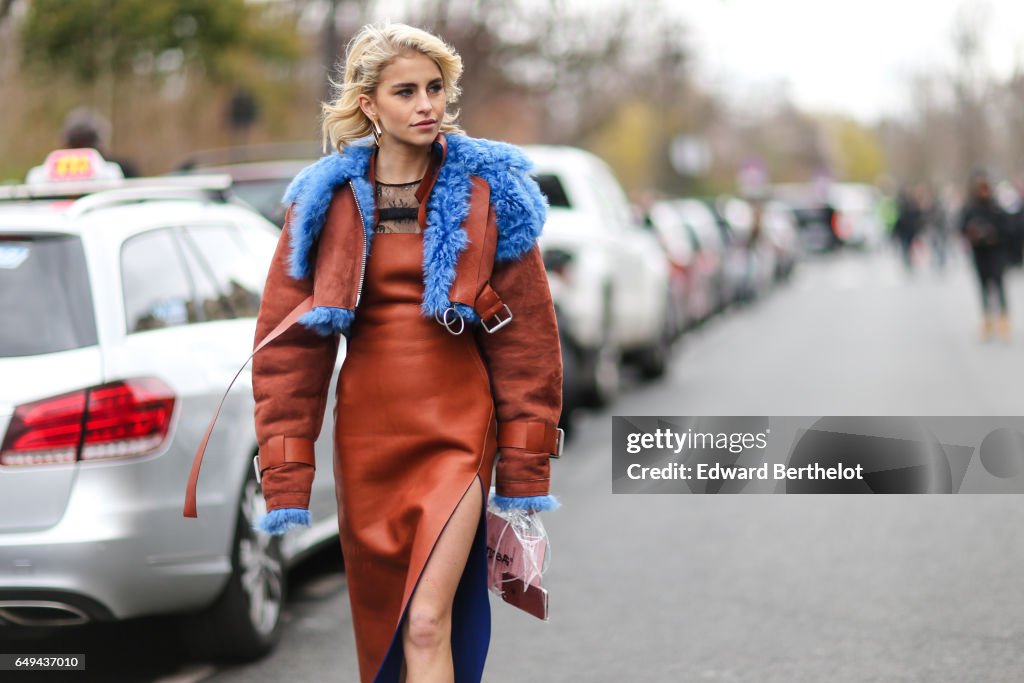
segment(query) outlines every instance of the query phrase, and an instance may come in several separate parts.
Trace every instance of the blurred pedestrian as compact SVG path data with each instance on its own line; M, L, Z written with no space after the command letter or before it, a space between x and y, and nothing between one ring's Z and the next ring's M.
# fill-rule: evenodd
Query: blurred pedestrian
M1013 201L1012 206L1008 208L1010 228L1010 235L1008 253L1008 266L1020 267L1024 264L1024 175L1018 173L1013 183Z
M940 271L944 270L948 254L950 231L950 218L945 206L938 194L927 183L922 183L917 186L915 193L922 217L922 232L932 259L933 266Z
M761 263L764 240L764 201L759 196L750 200L751 215L750 220L750 230L742 246L744 257L744 272L741 302L749 303L758 297L758 276Z
M1009 235L1007 215L994 199L991 181L986 173L977 170L971 177L967 198L960 219L960 231L970 245L980 284L983 318L981 336L986 342L996 333L1004 341L1009 341L1011 334L1004 280L1004 272L1006 265L1006 252Z
M68 149L87 148L96 149L106 161L117 163L121 168L125 178L138 177L140 173L135 163L127 159L111 157L108 147L111 135L111 126L108 120L92 108L86 107L78 107L70 112L66 117L62 128L62 148Z
M524 154L512 145L467 137L446 105L456 101L463 60L449 45L428 32L401 24L364 27L349 44L337 99L323 105L323 132L334 151L298 175L285 195L290 209L268 277L257 323L257 340L315 303L286 333L255 356L252 375L263 490L268 510L259 527L274 535L310 522L308 507L313 476L311 455L320 427L341 334L347 337L345 360L338 379L334 448L339 527L362 682L395 683L401 680L476 683L481 680L490 634L484 511L496 461L496 505L530 511L550 509L558 504L549 494L549 455L557 452L562 366L555 315L538 242L547 207Z
M909 272L913 267L913 248L922 229L924 216L918 198L909 189L905 188L900 192L898 203L898 216L893 229L893 236L897 241L905 267Z

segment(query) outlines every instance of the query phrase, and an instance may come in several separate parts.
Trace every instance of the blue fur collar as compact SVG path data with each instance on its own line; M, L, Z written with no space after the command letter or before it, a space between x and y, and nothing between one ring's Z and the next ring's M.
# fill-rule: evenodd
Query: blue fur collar
M427 204L427 223L424 235L424 289L422 311L425 316L442 315L450 305L448 297L459 257L466 247L468 238L461 225L468 214L472 175L480 177L488 183L498 226L496 261L516 260L532 248L540 234L546 216L547 202L528 173L533 165L522 151L510 144L460 135L447 135L448 152ZM350 181L365 219L368 257L373 238L374 192L367 178L370 157L375 149L367 144L347 146L342 154L332 153L302 170L289 185L282 201L291 205L291 235L290 274L297 279L311 276L313 267L308 256L321 231L334 189ZM354 315L354 311L317 307L299 321L321 333L346 332ZM468 306L457 305L458 312L471 322L476 322L476 315Z

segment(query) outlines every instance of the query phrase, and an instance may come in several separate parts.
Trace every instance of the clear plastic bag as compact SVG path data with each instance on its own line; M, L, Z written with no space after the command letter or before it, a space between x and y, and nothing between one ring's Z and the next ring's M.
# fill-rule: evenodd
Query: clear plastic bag
M490 590L501 597L504 601L542 620L548 619L548 593L541 580L550 565L551 555L547 533L538 513L515 508L503 511L493 504L493 490L487 511L488 582Z

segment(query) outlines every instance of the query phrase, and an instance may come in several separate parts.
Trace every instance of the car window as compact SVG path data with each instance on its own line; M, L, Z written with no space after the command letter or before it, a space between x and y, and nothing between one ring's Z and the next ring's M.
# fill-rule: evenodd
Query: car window
M0 326L0 357L13 357L51 353L95 345L97 341L95 318L83 247L78 237L67 235L34 235L26 236L0 235L0 315L4 324Z
M183 234L183 228L178 228L175 233L180 237L181 255L186 267L191 286L193 299L197 304L196 309L198 320L202 322L231 319L235 317L234 310L224 291L220 288L216 274L189 239Z
M703 206L698 203L687 200L678 205L680 211L694 241L695 249L715 249L721 240L717 229L713 224L713 218L705 211Z
M127 331L131 333L171 327L199 321L192 294L193 289L182 261L181 250L170 229L160 229L138 235L126 240L121 250L121 267Z
M627 229L634 221L626 197L618 183L608 170L602 167L590 167L588 175L588 180L594 196L605 219L604 223L614 230L619 231Z
M690 235L682 217L677 209L666 203L658 203L653 206L649 213L652 225L659 238L672 256L685 261L689 259L692 253L693 247Z
M209 285L201 299L203 312L209 320L225 318L255 317L258 312L266 269L251 253L251 246L235 225L212 225L208 226L186 226L183 230L185 242L195 258L189 261L199 271L196 275L197 280L203 280Z
M699 216L695 217L693 225L696 227L697 233L702 244L707 248L719 250L724 247L724 239L715 219L712 215L705 215L702 211Z
M557 208L573 208L564 187L558 177L552 174L539 174L533 177L537 182L541 191L547 198L550 207Z
M684 224L693 249L699 251L702 249L700 236L698 232L691 223L687 221Z

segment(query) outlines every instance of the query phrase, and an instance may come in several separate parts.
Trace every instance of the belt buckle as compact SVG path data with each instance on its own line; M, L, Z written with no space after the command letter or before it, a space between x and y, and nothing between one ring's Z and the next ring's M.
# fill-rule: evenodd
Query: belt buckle
M503 304L504 311L507 313L507 317L502 320L499 316L500 310L491 317L499 321L495 326L491 327L487 326L486 320L481 319L481 326L485 329L487 333L492 334L506 325L511 321L513 317L512 313L507 304Z
M465 330L465 321L458 313L453 306L449 306L444 312L442 318L438 318L437 312L434 313L435 320L446 328L451 335L458 336ZM453 327L454 321L449 322L449 313L453 314L460 324L458 331L453 331Z
M256 476L257 482L261 484L261 475L259 463L259 454L253 456L253 466Z
M549 454L549 458L559 459L563 451L565 436L565 432L563 428L556 428L556 431L558 434L556 446L556 452Z

